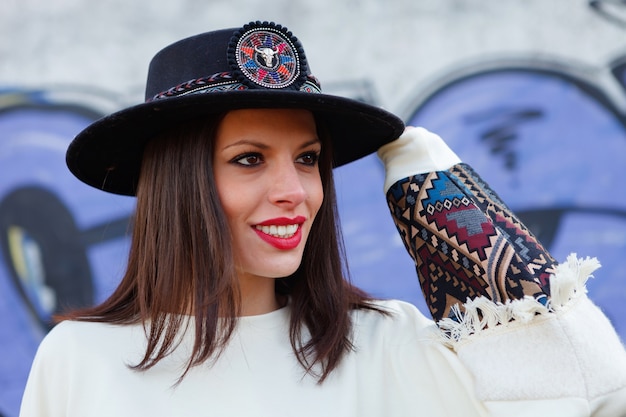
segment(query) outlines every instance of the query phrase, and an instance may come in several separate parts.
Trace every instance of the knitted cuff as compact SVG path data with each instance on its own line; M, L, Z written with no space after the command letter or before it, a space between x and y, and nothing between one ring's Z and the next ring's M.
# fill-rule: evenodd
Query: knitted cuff
M385 194L393 184L402 179L414 175L428 172L445 170L461 162L460 158L451 150L439 136L420 127L407 127L405 131L397 140L385 145L378 150L378 155L386 167L386 175L384 187Z

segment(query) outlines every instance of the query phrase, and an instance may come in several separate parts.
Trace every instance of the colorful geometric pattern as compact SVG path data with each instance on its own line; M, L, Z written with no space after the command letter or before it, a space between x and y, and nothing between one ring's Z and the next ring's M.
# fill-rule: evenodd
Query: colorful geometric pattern
M253 27L242 33L237 42L234 53L236 62L242 74L252 82L266 88L283 88L287 87L296 81L300 74L300 59L297 48L294 44L298 40L292 39L278 27L263 26Z
M192 94L197 94L223 91L244 90L250 89L250 87L238 81L232 72L220 72L215 74L197 79L191 80L173 87L165 91L159 93L147 101L148 102L161 99ZM304 83L299 90L303 92L312 93L321 93L321 88L318 80L313 76L309 75Z
M495 302L504 302L531 296L545 305L549 296L549 279L557 263L531 233L499 198L467 164L460 163L447 170L417 175L402 180L394 184L387 193L388 204L398 230L410 255L414 259L420 283L426 302L435 321L450 317L451 307L457 303L460 308L469 299L484 296Z

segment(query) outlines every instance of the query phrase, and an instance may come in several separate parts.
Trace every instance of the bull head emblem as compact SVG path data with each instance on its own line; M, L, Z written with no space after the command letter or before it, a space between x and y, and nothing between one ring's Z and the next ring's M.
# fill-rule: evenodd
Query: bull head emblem
M276 49L271 48L267 47L260 48L257 46L255 46L255 50L261 57L265 64L265 66L270 68L274 66L273 63L274 56L278 53L278 50Z

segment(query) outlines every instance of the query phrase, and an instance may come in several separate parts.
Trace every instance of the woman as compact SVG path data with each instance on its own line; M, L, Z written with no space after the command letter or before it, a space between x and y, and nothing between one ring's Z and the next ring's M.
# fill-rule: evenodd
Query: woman
M565 279L585 281L596 262L572 259L560 267L499 200L437 137L421 129L409 129L397 140L404 127L396 116L362 103L322 94L317 80L311 75L300 43L286 28L267 22L252 22L242 28L211 32L177 42L155 55L150 67L145 103L99 120L77 136L66 154L70 169L81 181L109 192L138 196L129 264L119 287L102 305L69 314L48 334L37 353L23 401L21 416L229 415L238 416L292 415L431 415L616 415L626 409L626 353L606 318L583 296L584 285L564 286ZM385 165L387 198L396 224L418 269L420 281L438 328L411 305L397 301L373 300L345 281L331 169L378 150ZM584 340L602 340L601 357L592 345Z

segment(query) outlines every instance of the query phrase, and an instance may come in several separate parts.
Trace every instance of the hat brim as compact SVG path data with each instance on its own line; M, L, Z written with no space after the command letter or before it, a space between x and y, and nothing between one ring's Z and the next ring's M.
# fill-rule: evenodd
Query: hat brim
M71 172L84 183L108 192L124 195L135 195L143 151L146 142L164 130L186 121L213 114L218 114L231 110L247 108L293 108L310 110L325 122L333 143L333 165L337 167L361 158L376 151L379 147L398 138L404 129L404 123L395 115L377 107L351 99L331 95L290 91L279 91L246 90L233 92L219 92L196 94L158 100L137 105L112 114L94 122L77 135L67 150L66 161Z

